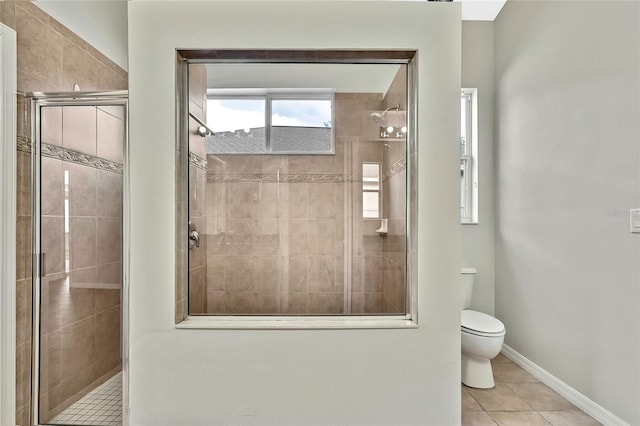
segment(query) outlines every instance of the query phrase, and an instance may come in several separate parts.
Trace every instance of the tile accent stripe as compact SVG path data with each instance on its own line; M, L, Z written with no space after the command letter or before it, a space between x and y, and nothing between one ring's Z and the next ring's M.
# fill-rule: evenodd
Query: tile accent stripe
M54 158L98 169L110 171L121 174L123 173L123 164L118 163L64 148L54 145L43 143L41 145L41 152L43 156Z
M208 164L207 159L201 157L191 152L189 152L189 162L190 164L203 170L207 170L207 168Z
M255 181L266 183L338 183L357 182L362 180L361 176L355 176L343 174L280 174L279 179L276 174L230 174L224 175L211 172L207 174L207 182L232 182Z
M402 157L402 158L393 163L390 168L386 171L385 172L383 177L383 181L387 180L396 174L406 169L407 162L406 161L406 157Z
M268 174L223 174L212 171L207 172L207 182L249 182L253 181L267 183L339 183L362 182L362 175L338 174L280 174L279 177L274 173ZM393 176L405 170L407 165L405 156L392 164L390 168L386 170L383 176L383 181L387 180ZM189 153L189 162L196 167L206 170L207 166L206 160L192 153Z

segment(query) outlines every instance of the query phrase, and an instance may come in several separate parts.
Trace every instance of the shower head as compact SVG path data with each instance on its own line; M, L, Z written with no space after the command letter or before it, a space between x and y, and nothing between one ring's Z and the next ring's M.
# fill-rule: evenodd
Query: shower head
M374 122L381 126L385 125L384 124L384 113L373 112L371 115L371 119L372 118Z
M371 116L372 120L380 126L384 127L386 123L385 118L386 113L391 110L399 111L399 105L397 106L389 107L382 112L383 113L375 112L371 113Z

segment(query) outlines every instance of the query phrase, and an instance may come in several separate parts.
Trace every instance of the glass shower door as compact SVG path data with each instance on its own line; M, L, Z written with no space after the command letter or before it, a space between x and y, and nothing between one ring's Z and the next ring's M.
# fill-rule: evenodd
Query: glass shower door
M123 201L124 154L126 134L126 100L72 99L46 98L34 100L36 156L36 169L39 173L36 195L36 251L40 256L36 294L38 309L35 397L38 402L36 417L39 424L121 425L122 403L122 351Z

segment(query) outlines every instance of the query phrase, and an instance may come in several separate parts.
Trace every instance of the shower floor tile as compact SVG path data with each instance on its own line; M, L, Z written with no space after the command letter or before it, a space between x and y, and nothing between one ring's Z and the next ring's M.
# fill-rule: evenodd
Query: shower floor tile
M109 426L122 426L122 373L119 373L86 395L50 421L50 424L57 425Z

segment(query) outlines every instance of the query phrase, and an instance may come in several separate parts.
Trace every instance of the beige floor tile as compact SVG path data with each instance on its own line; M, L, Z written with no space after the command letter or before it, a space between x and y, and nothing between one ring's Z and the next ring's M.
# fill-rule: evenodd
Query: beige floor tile
M484 410L509 411L532 411L532 407L528 404L513 391L504 383L496 382L495 388L491 389L480 389L468 388L469 392L482 407Z
M499 426L548 426L549 424L541 415L534 411L492 411L488 413Z
M598 426L602 424L600 423L588 415L581 411L541 411L540 413L552 426Z
M499 353L492 361L492 363L497 362L512 362L510 359L506 357L503 353Z
M492 364L495 381L519 383L522 382L539 382L536 378L513 362L496 362Z
M486 412L482 411L462 411L462 426L495 426L496 424L492 419Z
M463 384L462 389L462 411L483 411L482 407L478 403L471 395Z
M506 383L507 386L521 398L537 411L548 410L576 410L578 409L554 391L542 383Z

